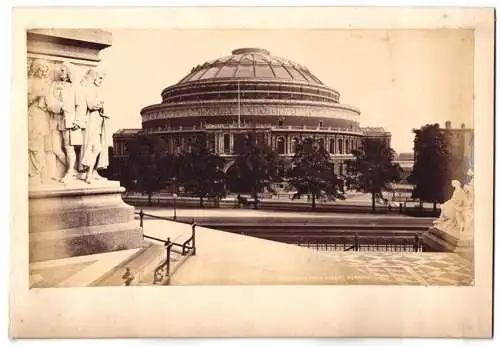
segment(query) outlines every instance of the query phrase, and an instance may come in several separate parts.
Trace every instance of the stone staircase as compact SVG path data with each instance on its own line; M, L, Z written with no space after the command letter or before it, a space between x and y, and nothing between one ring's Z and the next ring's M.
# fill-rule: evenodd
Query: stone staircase
M145 241L144 246L140 251L121 263L103 276L98 279L90 285L94 287L103 286L124 286L125 284L123 277L128 267L133 277L130 286L149 286L154 284L155 278L155 270L165 262L166 254L166 247L162 244ZM181 251L175 249L171 249L170 254L170 274L160 281L155 284L159 285L168 285L171 277L190 256L182 255Z

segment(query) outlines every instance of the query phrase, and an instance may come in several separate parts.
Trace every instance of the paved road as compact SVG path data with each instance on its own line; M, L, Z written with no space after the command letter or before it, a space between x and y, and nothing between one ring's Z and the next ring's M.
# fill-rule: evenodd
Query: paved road
M351 192L346 200L327 201L327 202L318 200L316 206L316 212L339 213L371 213L371 196L367 194ZM280 198L260 198L259 209L263 209L277 211L312 212L312 207L311 202L304 198L300 200L292 200L283 196ZM153 206L173 207L174 203L173 198L168 195L154 195L151 200ZM175 200L176 207L189 208L199 208L199 198L182 197ZM138 206L148 206L148 196L137 194L131 194L124 197L127 203ZM237 208L236 197L231 195L219 202L219 208L232 209ZM376 212L385 214L387 213L396 214L400 211L398 207L393 206L392 210L388 210L387 206L379 203L376 206ZM432 211L432 205L424 204L425 211L428 213ZM214 207L212 202L210 202L205 199L204 203L205 207ZM407 208L413 208L416 203L407 203ZM243 208L253 208L251 205ZM412 213L411 209L405 211Z
M395 220L404 221L409 220L427 222L436 218L424 217L415 217L398 214L381 214L359 213L342 213L338 212L328 213L316 213L304 211L280 211L256 209L237 209L215 208L194 208L182 209L176 208L176 214L178 218L213 218L224 219L233 218L265 219L269 220L274 219L281 220L304 219L329 220L333 219L358 220ZM174 213L173 208L167 207L136 207L137 212L141 209L146 213L152 214L164 217L172 217Z

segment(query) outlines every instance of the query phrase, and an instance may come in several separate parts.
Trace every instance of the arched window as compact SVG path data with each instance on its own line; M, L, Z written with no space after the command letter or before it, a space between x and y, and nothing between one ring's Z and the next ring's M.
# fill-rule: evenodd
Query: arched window
M223 137L223 152L226 154L230 153L230 135L228 134L224 134Z
M339 154L343 154L343 143L342 139L338 139L338 148Z
M350 153L349 142L349 141L347 138L345 141L345 153L348 154Z
M292 154L295 153L296 148L298 141L299 140L295 137L293 137L291 141L291 152Z
M278 137L276 141L277 148L277 152L280 154L285 154L285 141L283 137Z
M208 140L208 147L210 152L215 152L215 136L214 134L210 134Z
M335 154L335 141L334 139L330 139L329 144L329 151L331 154Z
M323 138L320 138L318 141L319 147L323 147L324 149L325 145L325 142Z

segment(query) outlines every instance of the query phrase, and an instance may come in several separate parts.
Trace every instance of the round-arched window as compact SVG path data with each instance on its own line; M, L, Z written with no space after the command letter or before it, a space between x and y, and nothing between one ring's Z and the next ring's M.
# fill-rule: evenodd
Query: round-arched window
M295 153L296 148L298 141L299 140L295 137L293 137L291 143L291 153Z
M318 141L319 146L324 148L325 146L325 142L323 138L320 138Z
M330 139L330 143L329 152L332 154L336 153L335 152L335 141L334 139Z
M277 144L277 152L280 154L285 154L285 141L283 137L278 137L276 142Z

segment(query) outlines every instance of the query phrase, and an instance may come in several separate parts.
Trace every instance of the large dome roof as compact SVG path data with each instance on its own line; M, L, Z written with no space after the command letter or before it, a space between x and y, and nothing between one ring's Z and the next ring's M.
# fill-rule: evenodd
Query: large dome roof
M177 85L191 82L208 80L234 78L267 79L308 83L324 85L321 81L310 72L307 68L287 59L271 56L268 50L256 48L240 48L232 51L232 55L216 59L194 67L189 74L180 81Z

